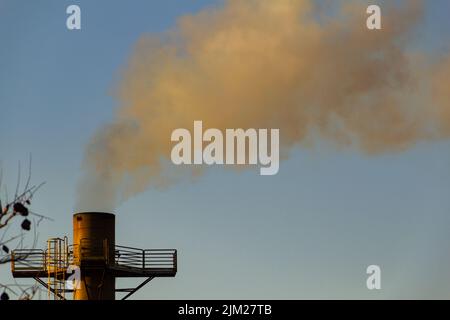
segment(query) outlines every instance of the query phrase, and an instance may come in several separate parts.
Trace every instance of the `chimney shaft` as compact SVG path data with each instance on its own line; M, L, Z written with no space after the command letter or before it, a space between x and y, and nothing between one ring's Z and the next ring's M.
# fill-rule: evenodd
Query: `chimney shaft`
M115 277L111 274L107 272L107 266L114 264L115 254L115 218L114 214L101 212L82 212L73 215L73 225L74 263L80 267L81 275L81 279L80 288L75 290L74 300L115 300Z

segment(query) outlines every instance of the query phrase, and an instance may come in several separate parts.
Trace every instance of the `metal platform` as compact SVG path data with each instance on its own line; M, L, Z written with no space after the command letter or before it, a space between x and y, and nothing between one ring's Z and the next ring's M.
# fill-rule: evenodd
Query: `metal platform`
M77 265L85 268L98 269L100 268L108 270L118 277L175 277L177 270L177 249L142 249L115 245L114 259L110 259L109 256L99 249L99 252L86 252L83 247L79 248L72 246L68 249L67 265L63 266L57 270L48 270L46 260L48 255L45 250L33 249L20 249L12 251L11 258L11 267L12 273L15 278L44 278L54 273L55 277L64 277L66 280L71 274L65 272L70 265Z

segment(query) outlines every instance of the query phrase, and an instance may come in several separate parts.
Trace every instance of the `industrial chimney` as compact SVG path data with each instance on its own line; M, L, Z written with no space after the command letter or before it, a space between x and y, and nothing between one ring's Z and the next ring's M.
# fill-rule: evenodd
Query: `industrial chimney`
M114 214L101 212L82 212L73 215L73 232L74 264L80 266L81 276L81 288L75 289L74 296L74 300L115 300L115 276L109 272L105 272L103 266L110 267L115 265L115 218Z
M111 213L99 212L81 212L73 215L73 243L69 245L66 237L60 238L50 238L47 242L47 249L18 249L13 251L11 257L11 267L13 276L17 278L33 278L47 288L49 297L58 300L66 299L66 293L73 292L73 300L114 300L117 292L127 293L122 299L126 299L150 281L156 277L175 277L177 270L177 251L173 249L141 249L115 245L115 215ZM147 278L135 288L116 289L115 284L116 277L124 277ZM46 282L41 278L46 278Z

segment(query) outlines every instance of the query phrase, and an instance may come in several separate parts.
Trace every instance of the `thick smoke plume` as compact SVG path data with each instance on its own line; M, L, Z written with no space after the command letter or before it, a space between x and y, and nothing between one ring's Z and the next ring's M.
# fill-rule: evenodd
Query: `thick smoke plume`
M419 1L404 1L402 6L383 5L382 30L370 31L366 28L366 4L349 1L341 1L338 10L328 16L318 11L315 2L307 0L287 1L229 1L219 8L212 8L194 15L180 18L175 28L161 35L147 35L138 40L116 92L121 105L114 122L101 129L93 138L86 150L83 175L79 188L78 208L110 210L121 201L153 185L167 185L170 170L171 132L177 128L192 128L193 120L202 120L206 128L279 128L281 149L285 154L294 146L317 137L330 140L340 146L353 146L369 154L404 150L423 140L448 138L450 134L450 97L448 87L450 72L450 58L438 62L408 48L414 40L414 28L421 17L423 9Z

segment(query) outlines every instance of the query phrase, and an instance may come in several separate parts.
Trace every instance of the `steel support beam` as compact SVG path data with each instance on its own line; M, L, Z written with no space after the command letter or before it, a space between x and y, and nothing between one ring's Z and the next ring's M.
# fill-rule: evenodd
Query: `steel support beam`
M148 278L144 281L138 286L130 291L126 296L121 299L121 300L125 300L133 294L144 286L154 278L154 276Z
M42 285L48 290L49 290L55 295L59 297L60 299L65 300L66 300L66 299L52 288L47 285L47 283L46 283L40 279L36 277L33 278Z

